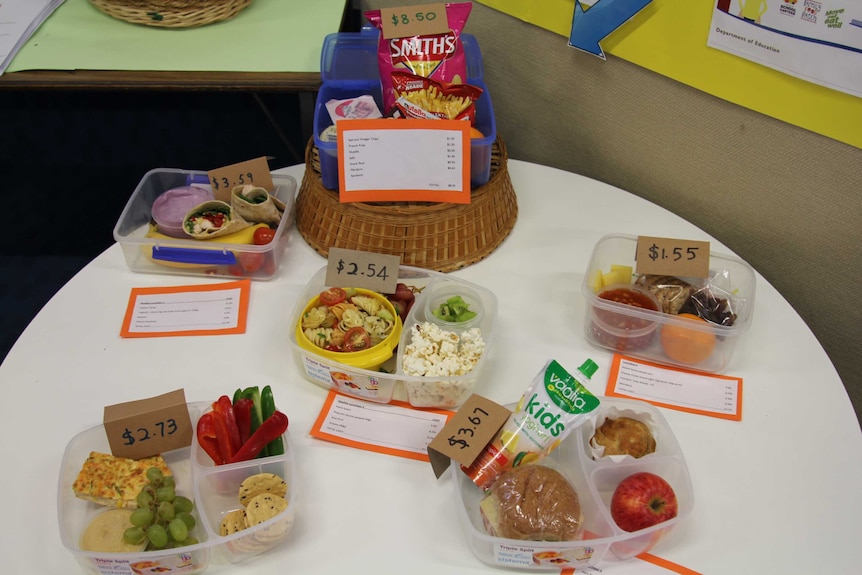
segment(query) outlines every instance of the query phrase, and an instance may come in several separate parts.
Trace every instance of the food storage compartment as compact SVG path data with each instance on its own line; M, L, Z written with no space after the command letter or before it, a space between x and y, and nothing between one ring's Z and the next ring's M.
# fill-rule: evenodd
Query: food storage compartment
M659 410L644 402L600 396L601 404L595 417L574 431L546 458L530 464L546 465L560 472L576 491L582 516L581 531L577 539L569 541L536 541L496 537L489 534L479 505L485 496L453 460L450 468L455 490L455 506L472 551L482 561L492 566L541 571L559 571L567 568L582 569L603 561L622 561L659 546L672 545L677 526L691 514L695 502L686 463L675 436ZM613 493L623 480L638 472L649 472L665 480L671 487L677 502L676 516L655 525L631 532L625 531L618 526L610 511ZM654 451L636 458L629 455L595 458L590 442L597 428L606 418L628 417L647 422L656 445Z
M187 237L175 237L183 231L174 224L166 230L160 230L153 215L154 204L169 190L190 186L212 192L206 172L176 169L158 168L146 173L130 197L113 231L114 238L121 246L128 267L134 272L182 275L238 277L260 280L270 280L277 272L282 257L287 247L289 236L288 231L294 220L294 203L297 186L295 179L288 175L271 174L275 188L271 195L284 204L283 214L277 224L254 222L248 227L220 237L202 240ZM254 231L259 228L271 228L272 241L263 245L254 245Z
M83 533L95 517L114 509L76 497L73 491L73 485L84 463L92 451L107 454L111 452L104 426L99 425L90 428L73 437L66 447L61 465L57 498L58 518L61 540L85 572L97 575L138 575L159 569L163 572L178 571L185 573L198 573L204 571L211 563L211 550L214 543L203 526L199 500L195 502L195 507L192 513L196 520L196 527L190 533L199 543L179 548L154 551L116 552L87 551L82 549L81 540ZM162 454L175 479L177 494L196 500L189 447ZM206 404L188 404L192 422L196 421Z
M736 257L710 252L709 278L697 278L638 275L634 273L637 237L619 234L605 235L595 246L583 281L582 292L587 302L584 329L585 339L595 346L653 362L704 372L718 373L726 370L741 335L749 329L753 313L756 284L755 271L746 263Z
M326 106L329 100L350 98L371 94L382 114L384 110L377 59L377 29L366 29L359 33L332 33L325 39L321 54L321 72L323 83L318 93L313 120L314 143L318 151L322 184L326 189L337 190L339 186L337 143L333 135L324 132L333 124ZM471 139L470 181L473 188L483 185L490 179L491 155L493 144L496 139L496 126L494 109L487 87L484 83L484 72L481 53L476 38L469 34L462 34L461 38L465 51L467 70L467 83L481 88L483 92L476 104L476 127L484 137Z
M295 359L306 379L320 386L333 389L344 394L379 403L388 403L394 400L406 401L416 407L454 408L462 404L473 391L479 380L483 366L490 349L490 343L497 312L496 297L489 290L435 271L400 265L398 272L398 282L403 284L395 294L385 294L389 300L396 300L400 335L391 355L377 365L370 368L348 363L348 357L340 352L329 352L322 347L309 345L302 337L301 322L310 302L318 300L322 292L331 288L352 288L348 285L330 286L325 285L326 267L319 270L311 279L297 302L291 317L291 333L290 344ZM482 343L481 351L469 371L461 375L446 376L434 375L409 375L404 372L405 350L412 342L414 327L425 322L425 299L431 292L454 294L470 294L467 298L473 310L479 310L481 321L469 338L481 333ZM413 302L402 308L404 289L410 293ZM456 358L455 350L448 350L450 362ZM399 318L404 315L404 323Z
M288 431L282 437L285 454L258 458L243 462L216 466L194 439L192 443L195 499L199 502L201 521L209 539L227 561L234 563L244 562L281 544L288 540L295 521L296 506L295 465L294 450ZM286 506L275 497L273 502L268 498L255 500L254 495L266 492L273 492L286 502ZM254 525L244 526L242 516L244 512ZM283 488L279 487L279 480L284 482Z

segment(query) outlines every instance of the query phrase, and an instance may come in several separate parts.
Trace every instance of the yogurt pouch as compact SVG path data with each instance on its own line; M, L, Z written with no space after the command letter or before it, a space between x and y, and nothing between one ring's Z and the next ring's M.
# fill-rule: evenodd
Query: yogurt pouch
M538 461L553 451L571 431L588 421L601 402L584 386L599 367L589 358L579 368L575 375L570 374L555 360L550 360L534 378L522 396L511 415L494 437L469 467L461 466L462 470L479 488L487 490L502 473L514 467Z

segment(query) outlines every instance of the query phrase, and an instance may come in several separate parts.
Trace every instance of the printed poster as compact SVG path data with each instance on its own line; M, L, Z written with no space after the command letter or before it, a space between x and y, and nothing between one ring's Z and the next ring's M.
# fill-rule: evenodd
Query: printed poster
M810 82L862 98L862 2L858 0L717 0L707 45Z

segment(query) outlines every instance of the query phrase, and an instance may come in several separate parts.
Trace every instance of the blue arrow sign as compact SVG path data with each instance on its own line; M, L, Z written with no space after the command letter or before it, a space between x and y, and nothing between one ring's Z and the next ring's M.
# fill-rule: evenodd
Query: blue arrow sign
M599 44L599 42L631 18L646 6L652 0L597 0L588 10L584 10L580 1L576 0L571 32L568 45L606 59L605 55Z

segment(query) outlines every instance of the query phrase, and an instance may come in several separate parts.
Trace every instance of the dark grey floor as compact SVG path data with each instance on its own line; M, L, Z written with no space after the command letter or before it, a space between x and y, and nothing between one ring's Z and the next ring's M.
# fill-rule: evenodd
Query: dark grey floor
M113 243L112 230L124 206L141 177L150 169L161 167L207 170L261 156L270 156L271 169L303 162L301 155L309 136L302 131L299 98L297 94L0 91L0 196L2 200L0 250L0 361L4 358L25 327L51 297L76 272Z

